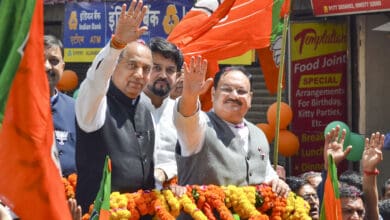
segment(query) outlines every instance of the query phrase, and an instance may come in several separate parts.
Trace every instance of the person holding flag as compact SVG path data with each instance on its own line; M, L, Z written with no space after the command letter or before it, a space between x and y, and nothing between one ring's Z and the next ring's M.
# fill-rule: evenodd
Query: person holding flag
M317 190L320 199L321 209L320 219L363 219L365 215L370 219L379 220L379 215L378 202L379 198L377 188L376 177L379 173L376 167L382 160L382 150L384 143L385 136L379 132L373 133L370 137L365 139L365 148L361 159L363 175L363 193L355 187L343 184L339 189L337 178L337 165L348 156L353 146L349 146L343 151L343 145L346 135L346 131L344 128L341 132L340 126L337 126L325 135L324 154L324 165L323 180L320 184Z

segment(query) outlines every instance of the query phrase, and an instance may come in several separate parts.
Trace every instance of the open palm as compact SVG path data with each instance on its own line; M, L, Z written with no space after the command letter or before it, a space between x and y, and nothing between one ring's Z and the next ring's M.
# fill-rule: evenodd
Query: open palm
M336 165L346 158L352 148L352 146L348 146L344 152L343 147L346 135L346 131L344 128L341 132L341 136L339 136L340 130L340 126L336 126L336 128L334 128L329 132L325 135L324 154L325 169L327 169L328 161L328 154L332 155Z
M375 170L376 166L383 160L382 151L382 150L384 143L384 135L379 133L380 132L376 132L371 135L370 139L366 138L365 143L365 148L363 152L362 160L362 164L363 170L367 171L371 171Z

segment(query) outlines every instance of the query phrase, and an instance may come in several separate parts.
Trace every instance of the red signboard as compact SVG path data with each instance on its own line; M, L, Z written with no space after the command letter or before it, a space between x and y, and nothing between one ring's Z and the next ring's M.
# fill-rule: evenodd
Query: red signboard
M315 16L328 16L348 14L356 14L373 12L384 11L390 11L390 0L311 0L314 13Z
M333 121L342 121L347 123L348 119L347 90L347 51L348 33L347 24L344 20L340 22L329 22L325 23L311 22L293 23L291 26L291 61L290 65L291 73L291 104L293 111L293 120L291 126L293 132L299 137L300 143L299 153L292 158L292 174L297 175L304 172L311 171L322 171L323 165L324 132L326 125ZM340 172L343 168L339 167Z

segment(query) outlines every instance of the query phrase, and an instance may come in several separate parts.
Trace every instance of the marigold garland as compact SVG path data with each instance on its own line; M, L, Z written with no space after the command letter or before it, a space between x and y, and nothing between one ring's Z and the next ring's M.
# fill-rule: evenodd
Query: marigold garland
M234 220L233 215L238 215L241 219L258 220L310 220L309 213L310 207L308 203L291 191L287 198L280 197L273 192L271 187L267 185L261 184L256 186L247 186L239 187L231 185L227 186L219 186L213 185L201 186L197 185L187 186L187 194L180 197L175 196L173 192L169 189L148 191L146 190L139 190L134 193L126 193L112 192L110 196L110 219L123 219L138 220L142 216L147 215L151 215L161 220L173 220L177 218L182 210L193 217L193 219L198 220L217 219L213 214L218 213L221 220ZM65 187L65 191L67 198L74 198L77 181L77 174L72 174L67 177L62 178ZM83 220L88 220L93 209L93 205L91 205L88 213L83 216Z
M75 198L75 192L77 181L77 174L73 173L66 177L62 177L62 181L64 185L65 189L65 194L67 199L74 198Z
M170 208L170 214L175 217L179 216L181 208L181 205L179 200L175 196L171 190L168 190L166 189L162 191L163 195L164 195L165 199L168 204Z

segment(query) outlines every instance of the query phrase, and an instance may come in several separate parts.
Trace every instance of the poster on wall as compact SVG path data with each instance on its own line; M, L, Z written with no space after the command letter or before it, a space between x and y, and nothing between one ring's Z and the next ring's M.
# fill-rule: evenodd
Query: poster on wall
M328 16L337 15L354 14L369 13L383 11L390 11L390 0L311 0L313 11L315 16Z
M94 58L97 54L111 38L121 11L121 7L124 2L74 2L65 4L64 29L63 35L64 51L64 60L67 62L92 62ZM149 30L140 37L146 42L149 42L150 38L158 36L166 38L173 29L190 9L194 5L194 0L183 0L179 1L167 0L156 1L152 0L144 0L144 5L148 6L148 11L143 20L143 25L148 26Z
M344 20L340 22L300 22L292 23L290 34L291 43L290 48L291 60L290 67L291 73L290 80L291 84L290 88L291 102L294 117L291 126L293 132L299 137L300 145L300 149L298 154L292 158L292 175L297 175L309 171L321 171L323 168L323 159L324 131L327 124L333 121L342 121L347 123L348 117L347 92L347 51L348 33L347 24Z

